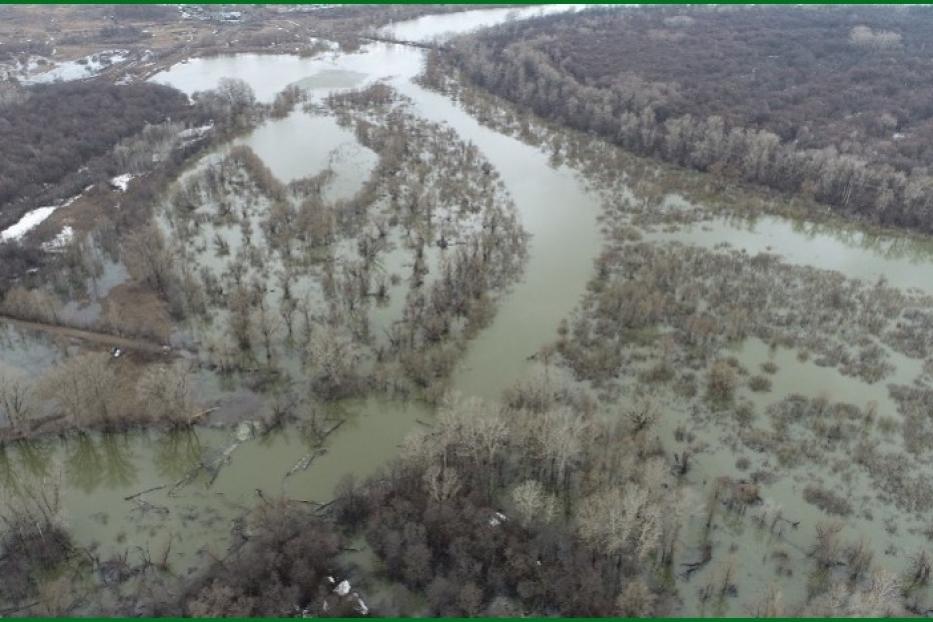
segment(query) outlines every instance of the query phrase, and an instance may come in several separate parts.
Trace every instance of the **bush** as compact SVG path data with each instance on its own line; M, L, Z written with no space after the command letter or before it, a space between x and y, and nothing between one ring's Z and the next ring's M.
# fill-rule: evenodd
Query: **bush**
M853 509L848 500L840 496L829 490L813 485L809 485L804 489L803 496L806 501L816 506L828 514L842 516L847 516L852 513Z
M722 360L717 360L711 367L708 373L707 382L708 397L715 401L728 401L732 399L738 382L737 375L735 368L726 361Z
M767 392L771 390L772 384L771 380L764 376L753 376L749 381L749 388L755 392Z
M277 616L307 610L312 614L348 615L350 611L328 611L322 606L332 595L333 587L328 578L344 576L337 558L345 543L335 530L309 510L280 499L261 503L251 518L250 542L230 558L217 564L202 582L202 586L186 597L184 605L188 616Z

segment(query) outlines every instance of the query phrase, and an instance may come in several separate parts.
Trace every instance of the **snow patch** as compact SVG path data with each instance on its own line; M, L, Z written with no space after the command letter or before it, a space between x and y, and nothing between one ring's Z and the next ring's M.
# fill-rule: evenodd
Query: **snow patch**
M7 242L13 240L19 240L27 233L48 218L59 206L46 206L37 208L27 213L16 223L12 225L0 233L0 242Z
M24 235L47 219L56 210L70 205L82 195L77 195L70 198L59 205L45 206L34 209L22 216L18 222L12 225L0 233L0 243L21 239Z
M135 175L127 173L128 174L122 174L112 178L109 183L113 189L118 190L124 192L127 190L129 183L135 176Z
M351 589L351 586L348 580L343 580L338 584L336 588L334 588L334 592L340 596L344 596L348 595Z
M25 74L21 80L23 84L29 85L36 84L45 84L62 81L78 80L95 76L111 66L124 62L128 59L128 50L105 50L73 61L67 61L54 66L50 70L39 73L35 71L39 66L39 62L31 57L23 73Z
M62 250L74 237L74 231L72 227L66 225L55 237L55 238L43 244L42 247L46 252L57 252Z
M213 130L213 123L208 123L208 124L201 126L183 130L178 133L179 138L186 141L190 140L199 139L209 132Z

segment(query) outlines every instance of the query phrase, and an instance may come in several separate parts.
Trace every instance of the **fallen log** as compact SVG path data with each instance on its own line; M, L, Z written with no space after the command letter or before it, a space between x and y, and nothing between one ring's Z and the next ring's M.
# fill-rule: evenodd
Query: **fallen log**
M124 498L125 501L130 501L135 499L140 496L166 488L166 485L161 485L141 491L125 497Z
M287 478L300 470L305 471L311 466L316 458L327 453L327 449L319 448L313 451L309 454L298 461L283 477Z
M189 424L193 424L202 418L218 410L220 407L213 407L202 411L192 416L189 420Z

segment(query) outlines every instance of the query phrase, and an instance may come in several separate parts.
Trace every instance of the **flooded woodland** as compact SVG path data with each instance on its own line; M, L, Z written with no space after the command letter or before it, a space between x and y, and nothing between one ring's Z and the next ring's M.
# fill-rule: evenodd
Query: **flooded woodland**
M150 125L144 142L119 142L122 180L84 190L35 229L57 268L24 274L4 295L0 328L0 615L116 614L121 615L876 615L933 611L929 582L933 545L933 241L924 235L845 220L810 201L636 155L597 136L539 117L478 87L443 60L443 43L460 33L572 9L552 6L431 15L387 25L358 47L321 44L314 54L237 53L189 58L145 75L146 82L176 87L206 111L183 127ZM108 219L91 205L99 195L121 207ZM129 215L132 201L145 202L144 215Z

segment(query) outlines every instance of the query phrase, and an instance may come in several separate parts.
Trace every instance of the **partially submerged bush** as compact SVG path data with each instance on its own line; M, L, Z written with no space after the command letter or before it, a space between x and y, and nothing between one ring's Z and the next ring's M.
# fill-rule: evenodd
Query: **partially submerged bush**
M831 491L821 487L810 485L804 489L803 496L806 501L818 507L829 515L846 516L851 514L853 510L852 506L847 499Z
M766 392L771 390L772 383L770 379L765 376L758 375L749 379L749 388L755 392Z
M21 485L17 491L0 494L0 579L0 603L6 602L19 603L36 595L41 575L55 568L70 556L72 549L71 538L59 520L60 503L57 484L44 481L28 485Z
M736 370L729 362L722 360L717 360L712 365L709 370L707 377L707 394L709 398L715 401L724 402L732 399L738 382Z

